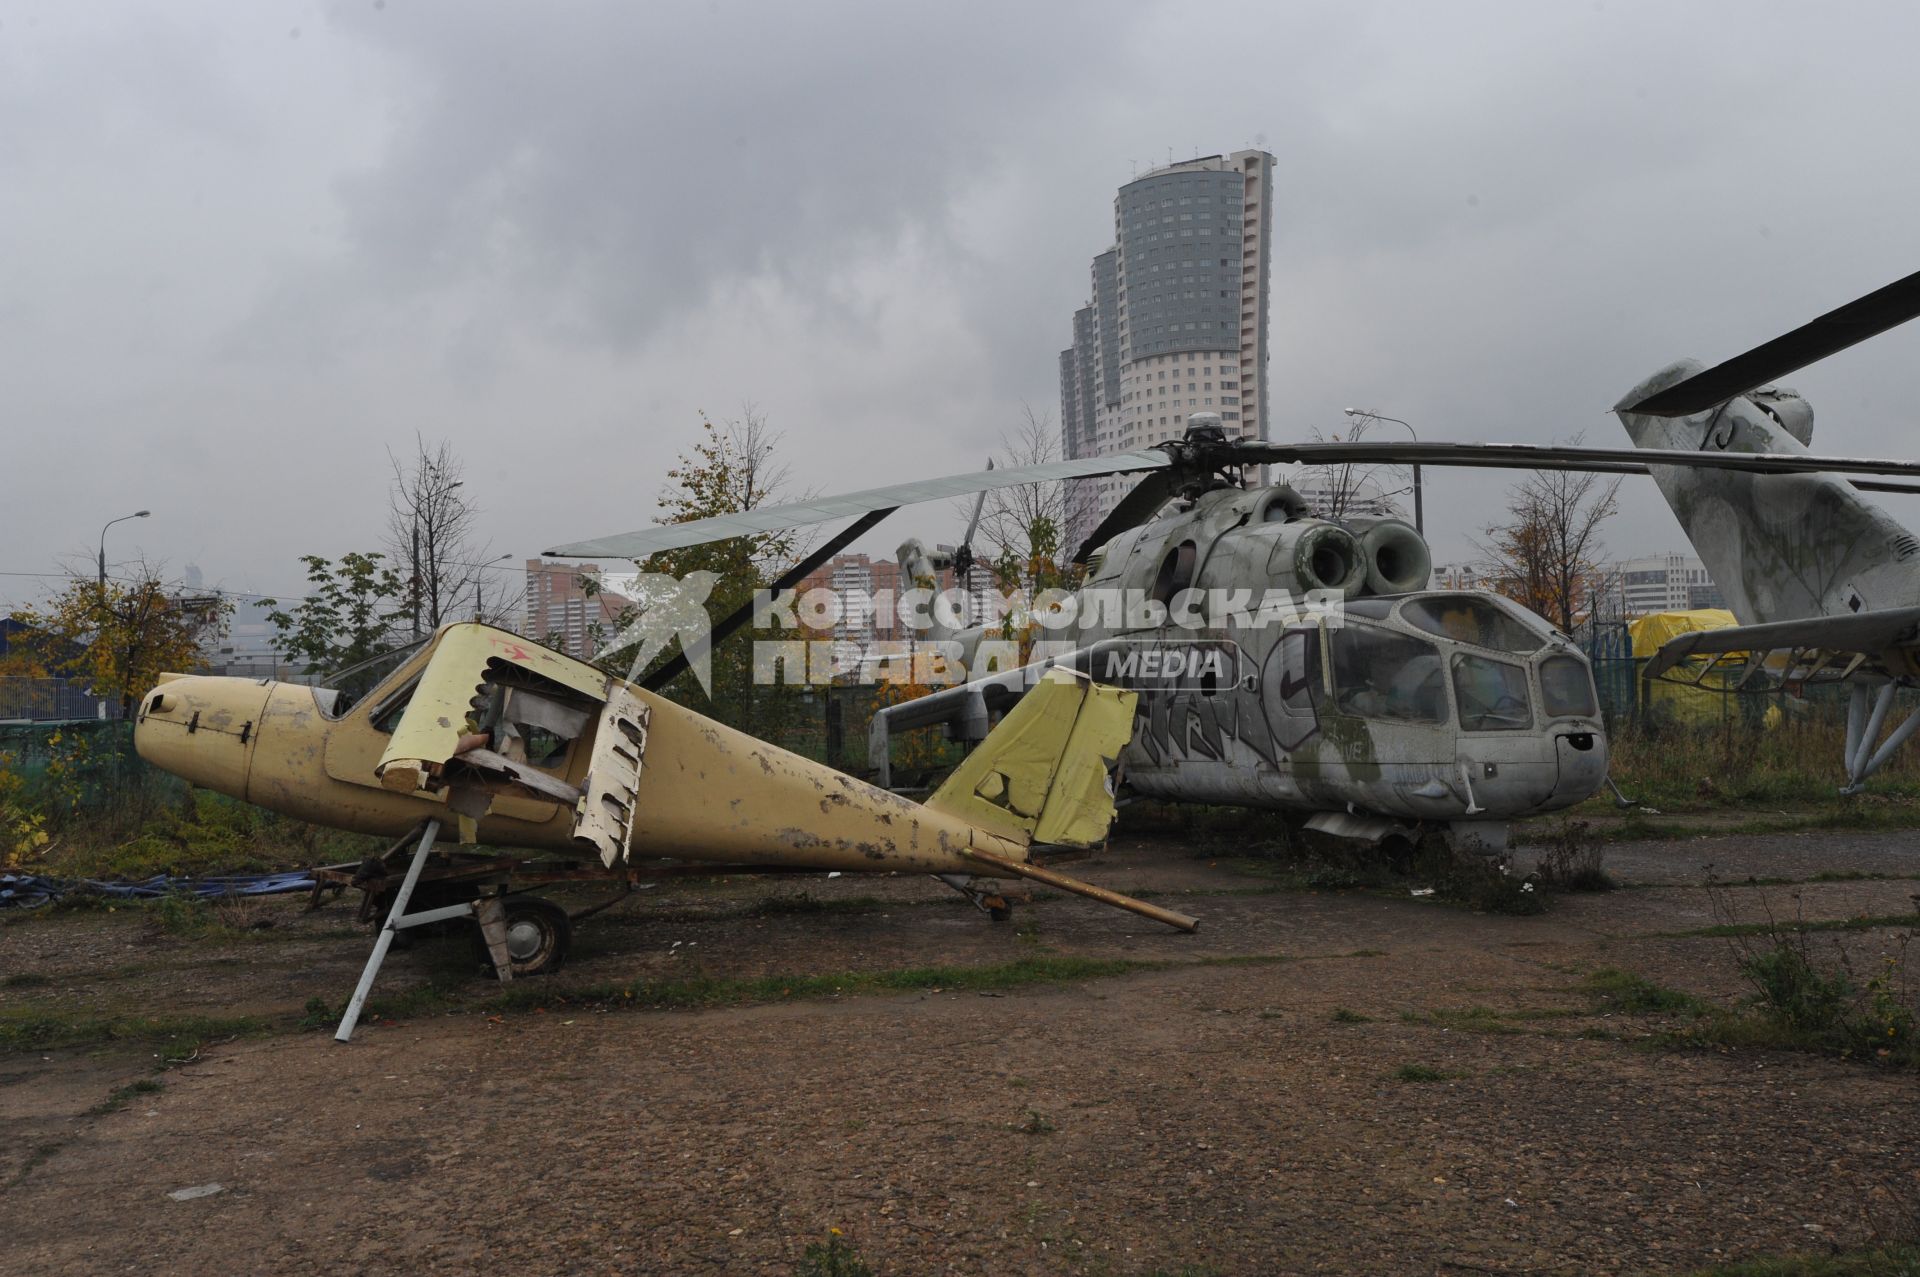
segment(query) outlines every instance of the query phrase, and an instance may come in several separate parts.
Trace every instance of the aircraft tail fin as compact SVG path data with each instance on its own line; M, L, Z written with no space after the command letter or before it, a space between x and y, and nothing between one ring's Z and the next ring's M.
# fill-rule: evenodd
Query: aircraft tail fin
M1648 467L1730 610L1745 625L1920 605L1920 539L1863 497L1853 485L1831 474L1749 474L1693 467ZM1664 450L1804 454L1811 436L1811 410L1794 392L1767 388L1736 397L1714 409L1681 418L1632 411L1634 407L1700 371L1700 364L1685 360L1659 372L1629 393L1614 410L1637 447Z
M1064 669L1049 670L925 802L927 807L955 816L989 833L1017 841L1076 846L1093 846L1105 837L1115 814L1110 769L1131 735L1136 694L1088 680Z

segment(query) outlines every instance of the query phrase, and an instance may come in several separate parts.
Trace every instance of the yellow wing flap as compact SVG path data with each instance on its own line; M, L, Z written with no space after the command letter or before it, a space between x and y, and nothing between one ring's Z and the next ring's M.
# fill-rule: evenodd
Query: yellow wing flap
M1136 697L1131 691L1091 682L1064 670L1050 670L924 804L928 807L959 818L990 834L1017 841L1090 847L1105 837L1116 811L1107 774L1131 735Z

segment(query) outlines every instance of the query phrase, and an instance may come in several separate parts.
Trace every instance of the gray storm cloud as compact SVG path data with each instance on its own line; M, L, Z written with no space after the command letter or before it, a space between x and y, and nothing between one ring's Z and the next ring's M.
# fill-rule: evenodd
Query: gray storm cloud
M8 571L52 571L60 555L86 556L105 517L151 505L120 545L235 585L291 593L299 554L369 548L381 518L384 447L417 431L460 448L495 545L522 550L646 523L664 466L692 440L700 409L725 417L752 400L779 428L801 485L836 490L973 467L1029 405L1046 412L1090 257L1110 241L1113 191L1139 166L1257 143L1278 156L1272 371L1276 430L1337 429L1354 403L1413 420L1428 438L1618 441L1605 407L1654 367L1685 354L1717 360L1914 268L1920 172L1902 162L1920 101L1904 61L1920 23L1907 7L1418 5L463 5L356 2L324 5L10 6L0 22L0 380L7 406ZM1798 376L1835 451L1909 453L1912 333L1893 333ZM1451 474L1431 481L1428 514L1442 557L1460 554L1497 504L1505 479ZM1623 554L1678 547L1678 530L1652 493L1629 488L1609 541ZM917 514L869 548L948 531L945 509ZM36 580L8 577L9 597L29 597Z

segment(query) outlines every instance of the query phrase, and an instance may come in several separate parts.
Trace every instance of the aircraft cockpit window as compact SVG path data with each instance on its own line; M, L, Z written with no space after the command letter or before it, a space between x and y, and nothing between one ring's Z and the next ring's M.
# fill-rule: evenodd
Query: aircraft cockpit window
M1519 654L1531 653L1539 649L1545 640L1543 635L1535 632L1491 600L1471 595L1454 595L1414 599L1402 605L1401 616L1412 625L1434 635L1487 648Z
M374 729L385 734L392 734L404 713L419 682L419 674L415 674L402 685L375 703L369 713L369 722Z
M1528 729L1532 724L1526 671L1520 666L1461 653L1454 658L1453 675L1462 729L1469 731L1494 731Z
M1544 712L1550 717L1575 716L1594 717L1597 713L1594 686L1587 666L1577 658L1570 656L1553 656L1542 662L1539 670Z
M1434 723L1447 722L1448 714L1443 667L1439 651L1430 643L1391 631L1348 625L1332 637L1335 696L1338 711L1367 718Z

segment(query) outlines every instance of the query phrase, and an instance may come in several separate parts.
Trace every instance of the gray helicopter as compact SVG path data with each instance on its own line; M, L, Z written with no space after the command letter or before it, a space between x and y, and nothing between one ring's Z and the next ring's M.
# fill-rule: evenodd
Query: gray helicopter
M1081 547L1082 584L1057 601L1030 664L998 669L984 655L1008 629L1002 621L956 630L934 625L927 637L968 674L963 682L878 711L870 728L869 754L886 785L892 734L939 725L953 738L975 742L1025 692L1041 669L1058 664L1138 693L1134 735L1119 759L1119 775L1130 792L1161 799L1266 808L1294 814L1307 828L1361 841L1413 843L1427 830L1442 831L1457 848L1502 851L1509 821L1577 804L1598 790L1606 778L1606 743L1587 659L1571 640L1530 611L1487 591L1430 591L1431 551L1414 527L1391 517L1319 518L1286 482L1248 488L1218 414L1199 413L1170 451L1176 464L1152 476ZM926 582L955 558L911 540L899 547L903 575ZM1144 522L1133 522L1149 500L1158 506Z
M1010 668L981 658L988 629L937 628L928 639L952 645L966 680L883 712L872 727L872 757L883 769L892 733L941 724L957 739L976 740L1051 666L1064 665L1139 692L1135 734L1119 758L1121 780L1134 791L1166 799L1251 806L1289 813L1316 830L1377 843L1441 832L1457 847L1498 853L1513 819L1564 809L1596 793L1606 781L1607 743L1585 655L1541 618L1490 592L1428 590L1431 559L1423 538L1398 519L1317 519L1288 484L1248 485L1254 467L1283 463L1378 463L1655 474L1708 470L1707 481L1746 480L1756 494L1789 475L1847 487L1837 474L1920 477L1920 463L1725 446L1678 449L1670 442L1625 449L1456 443L1280 442L1232 437L1202 413L1182 438L1133 452L918 481L558 546L550 556L641 559L658 551L852 517L854 521L773 583L786 591L899 507L1023 484L1141 472L1142 477L1075 554L1085 571L1057 650ZM1191 601L1279 592L1293 608L1209 609ZM944 562L913 540L900 547L909 575L929 578ZM709 643L720 641L751 617L747 606L715 624ZM645 680L657 688L686 668L684 653ZM1903 609L1897 618L1911 639L1920 609ZM1859 488L1913 491L1904 485L1859 481ZM1920 288L1909 288L1901 301L1920 305ZM1838 326L1858 341L1861 322Z

